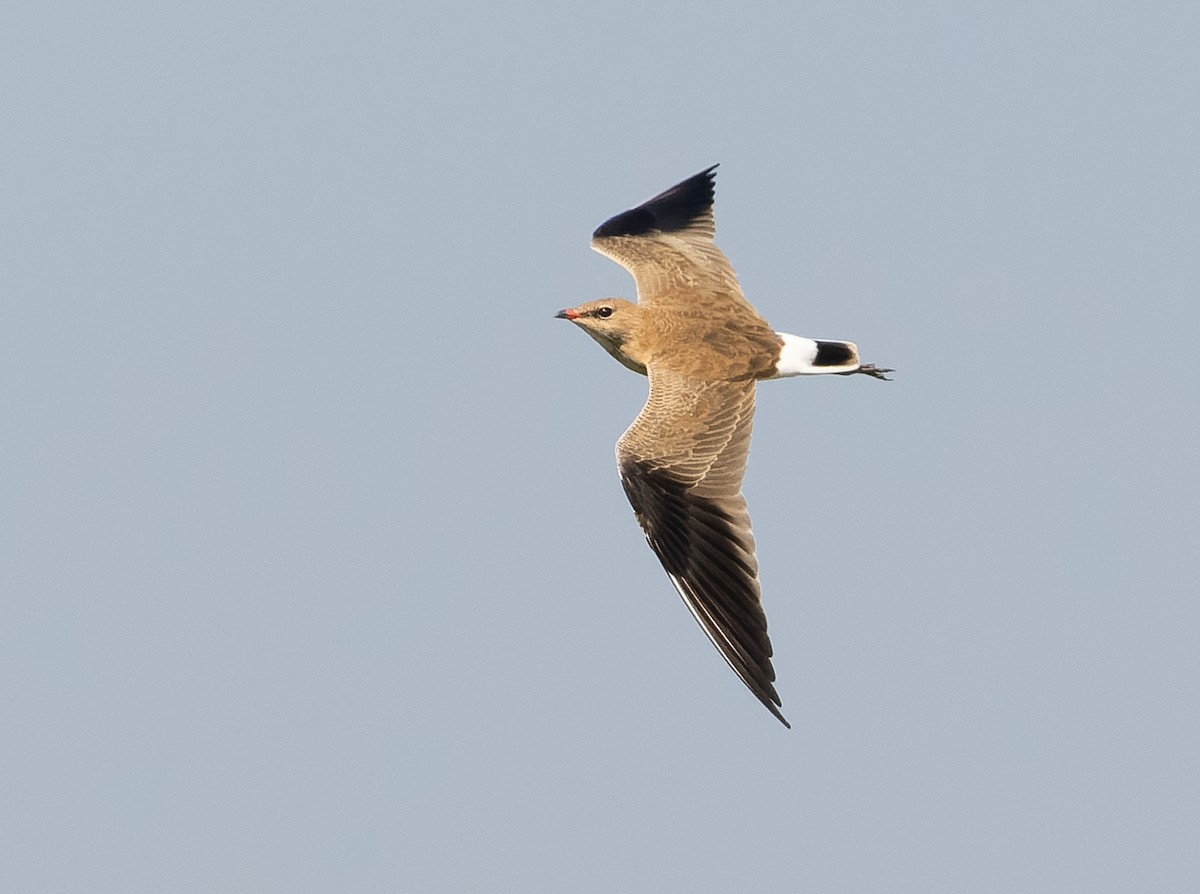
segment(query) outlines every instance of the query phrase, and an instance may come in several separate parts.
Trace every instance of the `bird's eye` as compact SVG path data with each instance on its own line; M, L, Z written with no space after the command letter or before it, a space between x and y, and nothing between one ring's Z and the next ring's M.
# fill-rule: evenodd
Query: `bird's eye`
M613 308L609 306L600 306L595 312L596 316L603 318L607 318L611 316L613 312Z

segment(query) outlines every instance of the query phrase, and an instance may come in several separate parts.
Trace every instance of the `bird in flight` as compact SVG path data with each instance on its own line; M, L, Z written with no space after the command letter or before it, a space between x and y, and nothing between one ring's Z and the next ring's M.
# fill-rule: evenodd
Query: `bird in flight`
M714 165L638 206L606 221L594 233L590 246L628 270L636 282L637 304L616 297L591 301L556 314L580 327L621 364L649 378L649 397L643 409L615 445L622 485L646 538L692 615L740 679L773 715L790 728L780 709L749 516L741 488L748 455L757 381L799 375L864 374L885 380L892 370L861 363L855 343L812 339L773 331L743 296L731 264L714 242Z

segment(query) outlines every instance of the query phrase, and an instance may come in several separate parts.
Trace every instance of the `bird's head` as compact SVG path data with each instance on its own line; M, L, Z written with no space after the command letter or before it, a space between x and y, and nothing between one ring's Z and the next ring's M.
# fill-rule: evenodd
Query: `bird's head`
M636 304L621 298L606 298L585 303L576 307L564 309L556 314L557 318L569 320L585 331L614 357L627 367L642 374L646 373L644 360L630 355L636 352L633 343L641 316L641 308Z

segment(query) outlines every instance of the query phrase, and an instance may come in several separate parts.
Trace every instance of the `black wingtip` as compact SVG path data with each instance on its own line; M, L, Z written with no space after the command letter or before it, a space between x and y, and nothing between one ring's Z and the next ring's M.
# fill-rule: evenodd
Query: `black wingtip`
M593 238L602 238L620 236L640 236L652 231L671 232L685 229L697 218L712 208L715 194L715 171L718 165L714 165L681 182L637 207L609 219L594 231Z

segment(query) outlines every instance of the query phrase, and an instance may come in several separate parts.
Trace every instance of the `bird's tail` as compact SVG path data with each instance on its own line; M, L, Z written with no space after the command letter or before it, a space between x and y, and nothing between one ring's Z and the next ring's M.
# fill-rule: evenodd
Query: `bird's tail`
M784 341L774 375L769 378L777 378L804 375L847 374L859 371L860 361L857 346L849 341L816 340L785 333L775 333Z

